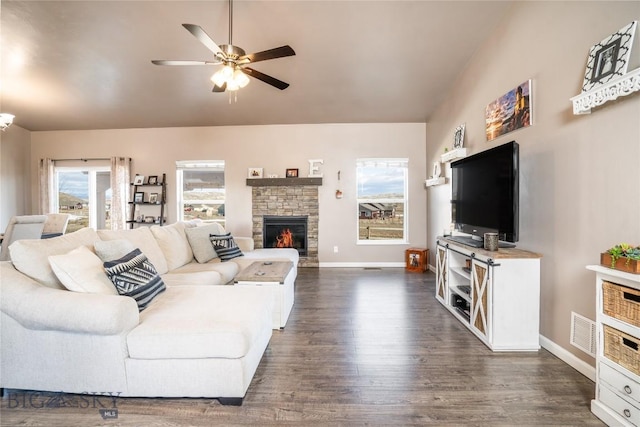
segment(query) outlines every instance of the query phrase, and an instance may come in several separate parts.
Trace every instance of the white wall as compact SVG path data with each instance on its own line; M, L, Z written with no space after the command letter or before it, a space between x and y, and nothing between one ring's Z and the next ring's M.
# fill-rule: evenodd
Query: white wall
M30 174L28 173L30 161L30 132L13 124L3 132L0 132L0 232L4 232L11 217L15 215L23 215L33 213L31 207Z
M452 142L455 127L466 122L465 144L470 154L513 140L520 144L520 248L541 253L541 334L586 362L593 364L593 359L569 344L571 311L595 319L595 276L585 270L585 265L599 263L599 253L619 242L640 243L640 94L634 94L596 109L590 115L574 116L569 99L580 93L588 54L590 47L640 16L640 2L518 2L492 36L463 71L455 88L427 123L427 164L431 165ZM510 133L490 142L484 140L484 110L487 104L528 79L532 79L533 126ZM436 237L450 222L450 184L428 189L428 224L429 246L433 251ZM631 69L640 65L640 49L635 44Z
M286 168L299 168L301 177L308 174L308 159L324 159L321 171L325 177L319 191L319 259L321 263L373 263L404 262L404 250L409 246L426 246L426 193L424 182L427 175L425 164L426 152L426 130L424 124L344 124L212 127L40 132L32 132L31 177L36 182L38 159L43 157L58 158L88 158L118 156L133 157L132 171L146 176L168 174L168 222L176 221L175 160L226 160L225 174L227 194L226 206L227 228L236 235L251 236L251 188L246 186L247 170L251 167L263 167L265 175L275 173L283 178ZM360 157L409 157L409 232L410 245L374 246L356 246L355 160ZM335 199L335 190L339 187L345 195L342 199ZM33 205L37 206L37 188L33 186ZM337 182L337 172L341 170L341 182ZM333 253L333 246L338 246L340 253Z

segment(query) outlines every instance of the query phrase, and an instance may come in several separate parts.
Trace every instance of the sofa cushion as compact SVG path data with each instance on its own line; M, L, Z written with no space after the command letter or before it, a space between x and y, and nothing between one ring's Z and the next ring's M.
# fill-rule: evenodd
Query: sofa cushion
M114 240L99 240L94 243L94 247L96 254L103 262L121 258L132 251L137 248L129 240L123 239L116 239Z
M116 295L118 294L112 283L107 276L102 262L99 257L95 254L86 246L81 246L66 254L60 255L52 255L48 257L52 269L57 277L68 290L78 292L94 293Z
M134 247L140 249L143 254L147 256L148 259L153 265L159 274L165 274L168 270L167 262L161 249L149 228L145 226L134 229L124 230L98 230L99 237L103 240L125 239L130 241Z
M217 257L218 256L214 249L209 237L212 234L224 234L225 232L223 227L217 223L211 223L205 225L189 228L185 228L185 233L193 252L195 258L198 263L205 263Z
M161 276L167 286L199 285L221 285L225 284L220 273L211 269L199 271L193 271L181 272L187 266L183 266L173 271L166 273ZM201 264L191 263L189 265L194 264L199 265Z
M219 235L210 235L210 239L214 249L222 261L227 261L234 258L239 257L243 255L239 247L238 247L230 233Z
M88 246L92 245L98 238L96 231L90 228L84 228L77 231L60 236L48 239L28 240L20 240L13 242L10 248L11 259L16 269L35 280L48 287L59 289L66 289L59 280L53 271L49 262L48 257L52 255L59 255L68 253L71 250L83 245Z
M266 298L262 288L241 288L233 286L178 286L168 288L149 308L140 314L140 324L127 335L127 344L130 357L140 359L188 359L211 358L242 358L259 338L265 322L269 323L271 314L271 298Z
M165 226L154 225L150 229L153 234L165 257L169 271L173 270L192 261L194 256L185 233L185 223L178 222L173 224Z
M140 311L144 310L153 299L160 293L164 291L166 287L162 279L154 267L143 253L138 248L118 260L104 262L104 266L108 277L112 281L120 295L128 296L135 299Z
M215 272L221 276L219 284L223 285L232 281L239 271L240 269L236 262L221 262L219 258L215 258L209 262L204 264L193 262L185 265L171 272L172 273L178 273L186 275L209 271L211 272ZM240 259L242 258L235 258L234 261Z

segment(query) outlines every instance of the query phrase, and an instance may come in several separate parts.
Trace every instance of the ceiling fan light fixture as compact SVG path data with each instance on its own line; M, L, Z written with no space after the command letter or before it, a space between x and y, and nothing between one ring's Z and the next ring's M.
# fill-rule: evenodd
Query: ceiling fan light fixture
M237 82L237 83L240 88L244 88L248 85L250 81L247 75L244 74L240 69L236 69L234 73L234 81Z

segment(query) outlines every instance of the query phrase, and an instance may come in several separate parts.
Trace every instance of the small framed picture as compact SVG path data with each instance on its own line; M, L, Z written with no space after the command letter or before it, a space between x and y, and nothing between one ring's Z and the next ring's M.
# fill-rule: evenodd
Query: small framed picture
M465 128L465 124L462 124L456 128L454 135L454 139L453 148L456 149L461 148L463 147L464 139Z
M149 176L148 179L148 184L151 185L157 185L158 181L158 177L156 176Z
M630 54L638 21L632 21L632 22L591 47L587 60L587 65L584 77L582 91L585 92L605 84L615 78L623 75L626 73L630 60Z
M134 195L134 203L143 203L144 201L144 192L135 192Z
M299 170L297 169L289 168L291 169L286 169L286 177L289 178L297 178L298 176Z
M135 185L143 185L144 183L144 175L140 175L136 174L134 178L133 183Z
M158 202L158 193L150 193L149 196L149 203L154 203L154 204Z
M434 162L433 165L432 178L439 178L441 174L441 166L440 162Z
M248 178L256 178L254 179L262 178L263 176L263 168L249 168L248 171Z

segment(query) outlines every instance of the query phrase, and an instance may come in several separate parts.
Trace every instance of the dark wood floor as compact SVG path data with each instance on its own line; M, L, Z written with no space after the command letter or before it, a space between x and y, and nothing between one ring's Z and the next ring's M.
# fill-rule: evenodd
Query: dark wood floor
M8 389L1 405L1 425L6 426L82 426L105 425L113 426L310 425L372 426L377 425L578 426L603 425L588 409L594 394L594 383L543 349L536 353L492 353L434 299L434 274L407 273L402 269L303 269L299 271L294 309L285 329L274 334L241 407L223 406L215 399L165 399L123 398L86 403L77 396L51 393L25 393ZM117 408L117 419L102 419L99 409Z

